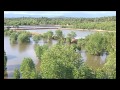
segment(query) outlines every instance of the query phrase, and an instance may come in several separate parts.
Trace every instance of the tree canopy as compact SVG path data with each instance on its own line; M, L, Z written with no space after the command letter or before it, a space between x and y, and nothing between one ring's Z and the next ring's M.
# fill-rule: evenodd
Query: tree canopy
M10 25L14 26L18 25L16 26L25 25L60 25L65 28L73 28L88 29L95 29L110 30L116 30L116 16L108 16L108 17L92 18L49 18L45 17L37 18L28 17L14 18L4 18L4 25Z

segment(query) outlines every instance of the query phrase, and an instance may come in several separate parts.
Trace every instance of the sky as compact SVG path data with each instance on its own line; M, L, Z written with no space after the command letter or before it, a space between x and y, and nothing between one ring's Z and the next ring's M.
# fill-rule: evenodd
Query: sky
M116 16L116 11L4 11L4 17L10 18L23 17L50 17L48 18L53 17L77 17L92 18L97 17L112 16Z

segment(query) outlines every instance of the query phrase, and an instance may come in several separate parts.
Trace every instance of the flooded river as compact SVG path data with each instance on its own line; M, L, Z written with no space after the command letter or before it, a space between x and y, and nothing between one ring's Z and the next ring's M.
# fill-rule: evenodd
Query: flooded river
M15 68L19 68L21 63L23 62L21 61L25 58L23 57L28 57L32 58L32 59L36 65L36 66L40 66L36 64L40 63L39 62L39 61L36 56L35 54L34 47L35 44L33 40L31 38L31 42L28 44L23 44L25 43L18 45L20 44L10 44L10 41L8 36L4 36L4 49L6 53L8 59L7 64L7 72L8 76L6 77L11 78L13 77L13 72ZM102 67L105 62L106 56L105 52L102 56L97 56L91 55L85 52L85 50L81 50L80 52L82 57L86 64L94 69L101 67ZM66 35L72 31L76 32L77 36L76 37L84 38L86 36L95 32L90 31L85 31L69 30L62 30L64 35L66 36ZM37 32L41 34L42 34L50 30L54 32L55 35L55 30L57 29L41 29L39 30L26 30L32 32ZM43 45L44 44L43 40L40 40L39 43L41 45ZM56 44L57 41L53 40L52 43L52 44Z

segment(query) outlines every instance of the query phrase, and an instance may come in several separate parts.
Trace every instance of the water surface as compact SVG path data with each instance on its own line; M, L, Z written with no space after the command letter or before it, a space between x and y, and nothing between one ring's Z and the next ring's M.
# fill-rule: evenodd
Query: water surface
M4 36L4 49L8 58L7 64L7 68L8 78L12 78L13 76L13 72L15 68L19 68L21 63L22 63L22 60L26 57L28 57L32 58L32 59L36 65L38 69L39 67L39 65L40 63L37 57L36 56L34 49L35 44L33 40L31 39L33 38L29 39L32 41L29 43L17 44L10 44L10 41L8 36ZM94 56L89 54L84 51L86 50L82 50L78 53L80 53L82 57L86 64L94 69L96 69L100 67L102 67L105 62L106 56L106 54L104 54L100 56ZM72 31L75 31L77 35L76 37L84 38L86 36L95 32L90 31L83 31L67 30L62 30L64 35L66 36L66 35ZM56 30L57 29L42 29L38 30L26 30L32 32L37 32L41 34L42 34L50 30L54 32L54 35ZM40 45L44 45L44 41L42 40L40 40L38 44ZM58 42L54 40L53 39L52 44L56 44Z

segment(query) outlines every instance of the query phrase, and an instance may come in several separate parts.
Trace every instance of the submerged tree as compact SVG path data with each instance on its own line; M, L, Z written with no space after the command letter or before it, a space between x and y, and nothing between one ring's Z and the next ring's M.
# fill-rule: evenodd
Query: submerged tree
M5 50L4 53L4 72L6 70L7 58Z
M63 34L61 30L56 30L55 32L58 39L62 38L63 36Z
M41 46L37 44L37 46L36 44L34 49L36 54L36 55L40 60L41 58L41 57L44 52L44 51L48 49L48 45L45 45Z
M111 79L116 79L116 51L114 52L112 52L108 55L107 60L107 61L104 66L103 69L110 80Z
M37 78L36 70L35 69L35 65L31 58L24 58L24 59L20 67L20 73L22 74L22 78L25 79L33 79Z
M75 52L74 47L70 45L57 45L53 46L54 47L48 49L48 50L44 52L41 58L41 62L40 69L42 77L43 78L49 78L62 79L66 79L81 78L95 78L92 75L92 71L90 71L90 70L86 68L86 66L83 67L83 63L80 57L81 57L79 53ZM82 69L84 68L85 70ZM84 75L82 74L85 73ZM88 71L90 72L87 72Z
M97 33L89 35L89 39L86 43L85 48L86 49L88 53L95 55L99 55L103 53L104 49L104 38L103 34L99 33Z
M30 34L26 32L21 32L23 33L20 33L18 37L18 41L19 43L30 42Z
M71 43L71 38L70 37L66 37L66 43L69 44Z
M20 79L20 73L18 69L16 68L15 67L14 74L14 78L16 79Z
M41 38L40 35L35 35L34 34L33 39L35 42L35 43L39 43L38 42L40 39Z
M73 31L71 31L67 36L71 38L71 39L75 37L76 37L76 33Z
M16 43L17 39L17 37L18 37L16 32L13 32L10 36L10 42L12 43Z

